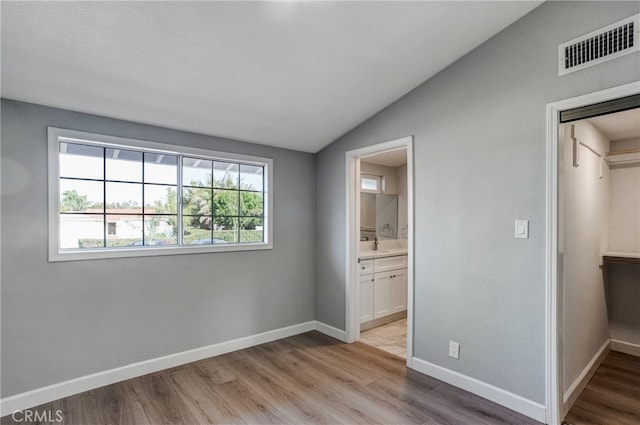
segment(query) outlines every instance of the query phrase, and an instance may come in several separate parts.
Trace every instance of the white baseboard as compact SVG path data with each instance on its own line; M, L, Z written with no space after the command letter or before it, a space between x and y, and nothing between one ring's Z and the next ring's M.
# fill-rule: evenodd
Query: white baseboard
M277 340L313 330L318 327L316 321L310 321L237 339L194 349L140 362L62 382L12 396L0 400L0 417L13 412L30 408L65 397L125 380L177 366L234 351ZM323 324L323 328L332 328Z
M337 339L343 342L347 342L346 331L342 330L318 321L315 321L315 329L320 332L327 335Z
M479 380L445 368L428 362L419 358L413 357L411 364L412 368L420 372L472 393L506 407L538 421L544 423L546 418L546 411L545 406L520 396Z
M611 339L611 350L635 356L640 357L640 345L632 343L619 340Z
M572 384L565 392L563 396L563 417L570 409L595 373L602 362L610 351L611 342L607 339Z

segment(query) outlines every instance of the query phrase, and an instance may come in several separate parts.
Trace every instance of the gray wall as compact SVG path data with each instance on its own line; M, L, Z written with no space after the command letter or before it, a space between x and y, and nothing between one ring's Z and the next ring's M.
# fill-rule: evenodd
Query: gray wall
M634 54L560 78L557 69L557 44L639 12L638 2L547 2L317 154L317 212L316 319L344 330L345 324L345 151L414 134L415 196L415 356L510 391L535 402L544 403L545 309L545 106L551 102L627 83L638 78L639 55ZM530 219L530 239L514 240L514 219ZM447 358L448 340L461 342L461 360Z
M1 230L2 270L2 352L1 389L4 397L100 371L262 332L314 319L314 233L315 226L314 155L193 134L12 101L2 100L2 226ZM47 125L125 137L274 158L274 249L266 251L203 254L47 263Z

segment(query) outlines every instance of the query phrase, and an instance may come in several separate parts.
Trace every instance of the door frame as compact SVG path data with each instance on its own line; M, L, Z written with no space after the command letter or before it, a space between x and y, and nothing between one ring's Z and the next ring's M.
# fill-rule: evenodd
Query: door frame
M413 135L400 138L346 152L346 217L347 221L346 230L346 278L345 282L346 294L346 339L349 343L358 341L360 332L359 311L359 271L357 264L360 240L360 203L359 191L360 158L374 154L406 148L407 156L407 216L408 229L407 252L408 256L407 287L407 366L411 367L413 352L413 314L414 274L414 178L413 155Z
M546 148L547 152L546 163L546 275L545 299L546 311L546 339L545 343L546 385L546 423L550 425L561 425L563 418L564 403L563 396L564 390L562 380L563 374L561 353L563 348L562 333L558 319L563 313L563 305L558 303L559 291L563 289L559 284L561 278L558 274L558 213L559 201L558 197L559 189L559 115L562 111L590 105L640 93L640 80L628 84L555 102L548 104L546 108L547 123Z

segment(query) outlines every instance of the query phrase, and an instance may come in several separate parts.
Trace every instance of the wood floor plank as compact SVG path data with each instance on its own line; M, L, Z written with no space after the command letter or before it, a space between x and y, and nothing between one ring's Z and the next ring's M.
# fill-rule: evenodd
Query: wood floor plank
M228 362L219 362L216 357L211 358L189 364L191 370L201 378L216 384L222 384L238 378L229 370Z
M164 373L160 372L147 375L131 380L134 389L140 401L147 416L152 424L175 424L196 423L195 419L188 408L180 398L176 391L175 387L168 382L166 378L168 372Z
M191 367L186 367L172 373L170 377L171 382L176 386L178 394L181 399L193 415L197 424L244 424L245 422L233 409L227 401L211 390L211 385L217 385L214 380L209 377L198 374L199 368L194 365Z
M66 425L82 425L247 424L344 424L479 425L532 424L536 422L517 413L412 370L407 370L404 361L386 352L360 343L346 344L314 331L136 378L42 405L37 409L61 409ZM598 378L604 383L615 380L628 361L618 357ZM2 418L2 425L15 425L25 423L11 419L10 415Z
M101 423L109 424L132 425L152 425L148 418L131 382L132 381L126 381L101 388L96 394L98 410Z
M322 353L341 362L346 367L350 367L354 369L360 369L363 362L367 363L366 374L361 376L368 381L366 382L371 382L381 376L396 376L406 371L406 362L405 360L387 352L361 343L356 343L347 345L337 346Z
M298 396L296 391L287 390L286 384L283 386L278 378L278 374L263 368L255 366L247 360L234 362L231 366L238 371L239 379L259 395L272 404L277 406L288 417L297 423L332 424L337 423L337 418L326 409L319 408L315 405Z
M344 383L337 383L331 386L324 385L309 389L302 393L304 397L312 393L313 399L307 399L311 402L316 402L332 414L340 419L339 423L352 424L383 424L406 423L413 423L415 422L404 421L395 413L386 409L386 407L375 402L366 396L363 391L359 391L350 387Z
M55 405L64 412L64 423L67 424L92 423L98 423L99 419L99 407L96 397L95 397L97 391L93 390L86 393L72 396L59 401L58 403L54 402L47 405L43 409L39 408L33 410L40 411L47 409L58 410L53 408Z
M358 422L362 418L365 422L372 423L381 420L385 423L422 423L426 419L423 415L417 419L415 415L409 414L402 408L394 404L394 400L369 391L366 387L367 382L360 380L358 375L364 375L369 367L363 368L361 361L356 369L351 359L345 360L343 356L337 355L337 358L331 359L328 353L315 351L310 355L300 351L294 351L292 355L297 355L301 363L309 368L308 371L319 383L331 376L332 386L327 386L328 390L321 392L321 396L333 402L325 404L337 404L341 407L346 407L354 416L350 419ZM347 413L342 408L341 414ZM347 402L344 406L342 404L343 400Z
M338 398L335 393L326 389L331 382L324 374L315 372L314 364L300 353L296 356L291 352L285 352L277 357L253 356L247 358L250 362L272 373L271 378L285 388L290 388L295 391L296 396L316 409L335 419L332 423L348 423L359 424L376 423L374 418L360 411L346 400ZM303 423L316 423L314 422L299 422Z
M492 402L488 400L477 397L468 392L444 383L443 383L429 393L430 398L436 399L441 403L447 407L447 410L464 412L472 423L492 425L531 425L538 423L530 418L525 418L509 409Z
M268 353L272 355L279 355L288 352L292 351L295 347L291 345L291 344L284 340L277 340L271 342L259 345L255 347L258 350Z
M232 409L248 424L293 424L296 423L286 416L280 409L267 401L245 384L239 380L229 381L229 382L212 387L212 390L228 402Z
M319 391L315 394L327 400L332 400L332 403L324 403L325 407L329 404L334 404L339 409L328 411L336 416L346 418L348 422L367 423L376 423L377 418L382 418L385 423L399 423L402 418L395 415L381 405L380 400L373 404L369 402L365 403L361 398L364 390L362 376L368 372L367 368L362 368L362 362L358 363L356 358L353 354L349 357L334 351L337 346L331 341L329 346L316 344L317 340L313 336L310 340L305 337L299 339L294 346L303 347L305 350L292 350L289 354L301 364L306 373L306 381L319 383L325 382L330 376L333 382L330 390ZM349 369L353 370L357 364L360 373L354 374L348 372ZM378 414L371 416L372 409ZM414 422L405 420L404 423L412 423ZM306 351L311 346L312 350ZM332 353L335 358L330 358ZM340 364L339 369L335 364ZM330 346L330 351L326 350Z
M405 381L383 377L367 385L367 390L378 395L380 397L393 401L395 404L395 408L403 411L408 415L414 418L423 420L430 417L431 411L423 403L427 393L436 387L430 385L426 386L419 382L409 380Z
M565 423L576 425L640 425L640 358L612 351L607 356L565 417Z
M355 370L351 367L345 368L342 364L338 362L329 354L316 351L296 350L291 353L291 356L297 359L300 364L309 365L310 367L304 370L318 383L323 384L330 382L335 384L340 383L356 387L366 385L371 379L365 368L361 370Z
M392 375L406 371L406 359L400 357L388 352L375 347L373 347L363 343L355 343L353 344L345 345L336 347L336 352L348 352L352 358L355 353L358 358L365 361L381 373L385 373Z
M247 355L245 358L257 367L262 368L270 372L280 385L296 390L301 390L320 383L313 376L306 372L304 365L295 354L293 350L282 352L277 355L273 355L257 349L253 355Z

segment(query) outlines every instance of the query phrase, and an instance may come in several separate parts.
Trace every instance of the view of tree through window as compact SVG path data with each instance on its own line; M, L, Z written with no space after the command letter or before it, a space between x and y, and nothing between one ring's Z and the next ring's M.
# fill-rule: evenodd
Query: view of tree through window
M217 243L238 243L263 241L263 203L264 167L259 166L182 157L183 190L182 197L183 233L184 244Z
M120 149L108 146L60 141L58 156L59 180L58 190L59 248L66 249L160 246L183 246L264 242L265 166L232 161L202 158L130 149Z

